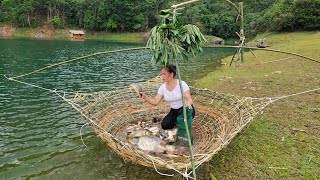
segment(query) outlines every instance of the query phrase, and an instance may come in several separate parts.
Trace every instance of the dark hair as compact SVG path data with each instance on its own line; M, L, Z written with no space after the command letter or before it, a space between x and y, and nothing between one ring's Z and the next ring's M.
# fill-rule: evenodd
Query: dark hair
M174 78L176 74L176 65L172 64L170 64L166 67L169 73L174 73Z

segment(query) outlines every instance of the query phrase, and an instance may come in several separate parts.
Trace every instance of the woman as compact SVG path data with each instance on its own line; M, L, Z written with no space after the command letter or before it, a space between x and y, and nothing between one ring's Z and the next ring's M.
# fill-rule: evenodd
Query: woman
M177 123L177 117L183 113L183 106L181 92L179 82L179 80L174 78L176 74L176 66L173 64L171 64L166 67L162 68L161 72L162 74L162 80L165 82L160 87L156 96L152 98L145 94L146 93L141 92L141 97L147 102L153 105L158 105L161 101L163 99L169 103L171 107L171 109L169 113L165 116L161 124L162 128L162 129L166 130L169 129L173 129ZM193 109L193 118L195 114L195 111L192 104L193 104L192 98L191 98L189 86L183 81L181 83L183 88L184 94L186 100L186 104L187 108L192 109Z

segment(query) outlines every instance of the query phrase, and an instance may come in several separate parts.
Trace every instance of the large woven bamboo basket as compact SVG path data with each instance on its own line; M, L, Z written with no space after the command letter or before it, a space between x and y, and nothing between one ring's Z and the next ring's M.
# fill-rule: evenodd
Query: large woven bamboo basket
M154 117L163 118L168 112L170 108L166 102L162 102L157 106L150 105L137 96L136 92L128 87L124 87L115 91L90 94L77 94L73 99L65 99L83 115L89 120L95 131L106 143L113 151L122 156L124 160L150 167L154 167L162 169L171 169L180 171L191 168L191 160L189 156L182 155L174 158L168 158L146 153L127 142L125 133L125 129L132 123L143 120L151 121ZM193 149L196 167L209 160L220 150L229 143L232 138L258 113L269 103L269 99L260 98L260 99L240 97L213 92L205 89L190 88L196 111L196 115L193 121L192 130L194 140ZM142 83L143 91L150 96L155 96L161 83L159 77L146 82Z

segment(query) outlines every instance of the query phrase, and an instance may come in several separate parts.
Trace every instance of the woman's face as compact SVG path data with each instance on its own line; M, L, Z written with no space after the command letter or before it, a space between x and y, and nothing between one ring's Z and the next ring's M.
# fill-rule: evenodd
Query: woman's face
M163 68L161 71L162 76L162 80L165 82L167 82L172 79L173 79L173 73L170 73L167 68Z

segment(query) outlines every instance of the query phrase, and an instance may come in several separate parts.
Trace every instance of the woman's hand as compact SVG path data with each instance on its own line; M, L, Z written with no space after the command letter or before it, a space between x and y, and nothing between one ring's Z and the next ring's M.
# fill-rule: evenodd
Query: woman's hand
M140 98L144 99L146 101L147 96L144 92L140 92Z
M149 103L153 105L155 105L159 104L163 97L162 95L158 94L154 97L155 98L150 97L143 92L140 92L140 96L143 100L144 98L144 101Z
M192 109L192 99L190 98L191 99L187 99L186 102L186 106L190 109Z
M190 94L190 90L189 90L184 93L186 101L185 104L189 109L193 109L192 108L193 101Z

